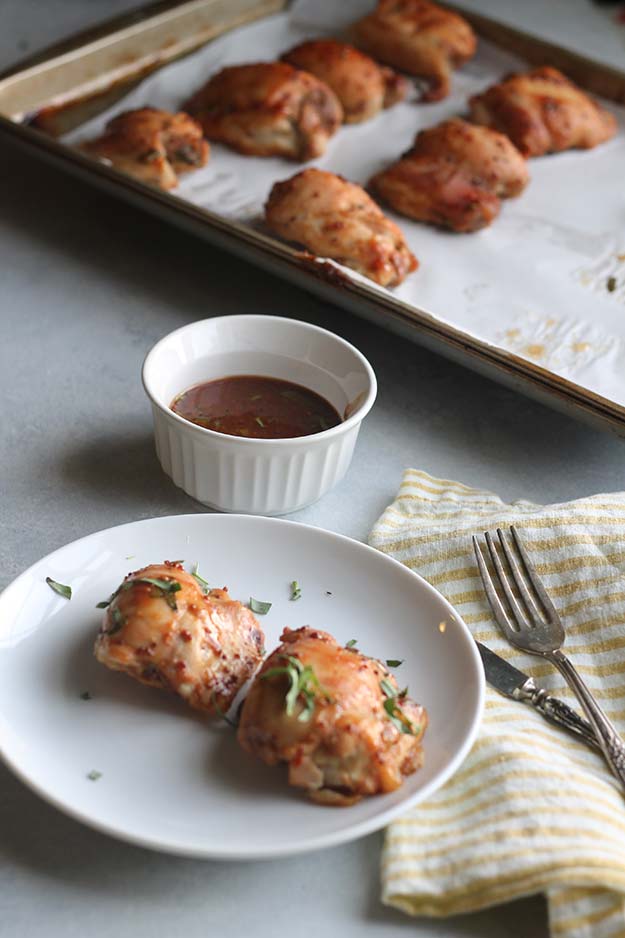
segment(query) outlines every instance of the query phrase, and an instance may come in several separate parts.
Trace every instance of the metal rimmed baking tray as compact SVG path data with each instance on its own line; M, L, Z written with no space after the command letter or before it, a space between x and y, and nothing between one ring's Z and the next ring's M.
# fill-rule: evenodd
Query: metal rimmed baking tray
M155 4L75 37L23 63L0 78L0 133L64 168L308 290L503 383L562 410L625 436L625 378L622 396L601 393L497 342L488 341L410 301L347 274L335 265L319 261L272 238L258 228L167 193L150 188L86 157L58 137L108 108L145 77L222 35L286 9L286 0L189 0ZM625 74L482 16L465 13L480 35L530 62L554 64L590 91L617 102L625 102Z

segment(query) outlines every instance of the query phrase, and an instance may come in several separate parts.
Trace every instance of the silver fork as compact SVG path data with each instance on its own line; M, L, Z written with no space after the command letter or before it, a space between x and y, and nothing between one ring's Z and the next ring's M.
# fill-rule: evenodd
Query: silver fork
M560 671L576 695L594 730L607 763L621 785L625 788L625 744L581 677L561 649L565 639L565 633L560 617L534 567L515 527L511 525L512 546L502 531L497 529L498 539L509 570L507 574L491 534L485 533L486 543L499 585L508 606L508 612L499 597L485 561L479 541L473 536L473 544L480 574L491 610L507 641L515 647L548 660ZM521 597L521 602L516 598L511 587L510 577L514 583Z

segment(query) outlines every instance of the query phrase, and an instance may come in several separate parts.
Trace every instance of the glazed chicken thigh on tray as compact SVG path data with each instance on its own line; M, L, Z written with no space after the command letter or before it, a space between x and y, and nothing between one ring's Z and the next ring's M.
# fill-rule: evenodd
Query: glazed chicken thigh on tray
M266 156L276 155L303 161L315 158L323 154L329 139L343 122L343 110L333 91L316 77L285 62L272 62L225 67L215 75L186 102L185 109L199 121L208 139L222 142L247 155Z
M351 804L362 796L394 791L402 784L404 777L414 773L422 763L422 739L427 723L426 711L400 690L394 678L379 661L367 657L354 648L342 647L328 633L307 627L294 630L284 629L282 643L269 657L256 677L244 702L237 737L244 749L270 765L287 762L289 784L305 789L311 798L320 803L342 805Z
M175 561L148 566L128 575L107 603L105 617L95 643L95 655L99 662L114 670L122 671L144 684L174 691L194 708L214 713L228 710L239 690L252 675L262 659L264 647L264 635L254 615L246 606L231 598L225 589L204 590L196 578Z
M105 131L99 138L84 143L81 148L86 154L109 163L116 168L139 180L166 190L177 187L179 175L203 166L207 163L209 155L209 145L203 138L202 128L192 117L182 112L175 114L149 107L146 107L121 113L108 122Z
M321 39L304 42L281 56L283 60L314 75L328 85L335 93L343 107L345 123L359 123L374 117L381 109L389 107L405 98L410 88L407 80L390 69L381 66L367 55L352 46L330 39Z
M500 199L520 195L529 179L526 160L504 134L455 118L423 131L417 135L413 147L397 162L373 177L370 183L372 190L397 211L416 220L448 228L457 232L471 232L488 225L500 211Z
M303 245L315 254L337 260L383 286L393 286L402 282L406 275L418 266L416 259L410 251L398 226L384 215L378 206L362 188L332 173L310 168L274 185L265 207L265 219L269 229L284 239Z
M472 58L476 50L476 38L469 24L462 17L439 6L429 0L379 0L377 8L354 25L352 31L357 45L380 61L426 81L427 87L422 98L431 101L442 99L449 94L452 69Z
M524 74L514 74L470 99L471 119L506 133L524 156L535 156L576 148L593 148L616 134L616 121L614 117L556 69L551 67L541 67Z

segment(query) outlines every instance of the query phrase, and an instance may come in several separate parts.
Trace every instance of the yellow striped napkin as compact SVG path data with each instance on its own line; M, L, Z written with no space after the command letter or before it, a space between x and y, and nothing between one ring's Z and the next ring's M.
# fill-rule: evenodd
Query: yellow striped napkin
M599 755L545 721L528 706L507 700L489 688L481 734L459 772L437 793L387 830L382 867L383 901L415 915L440 916L472 911L534 893L547 894L551 935L578 938L625 936L625 801ZM544 507L521 500L508 505L494 494L408 469L396 499L374 526L369 542L421 574L454 604L476 637L571 704L578 705L560 675L547 663L514 650L502 639L484 598L472 552L471 535L516 524L550 593L562 613L567 631L566 650L621 732L625 731L625 493L595 496Z

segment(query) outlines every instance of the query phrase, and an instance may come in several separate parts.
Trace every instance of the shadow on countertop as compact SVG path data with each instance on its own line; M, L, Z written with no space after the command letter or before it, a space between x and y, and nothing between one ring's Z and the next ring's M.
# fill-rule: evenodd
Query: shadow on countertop
M105 431L92 438L82 439L61 452L57 463L47 467L47 471L58 475L59 479L71 491L80 491L96 500L104 501L113 498L129 505L142 504L147 496L156 509L158 505L167 505L170 513L185 513L206 512L211 511L176 487L162 469L156 455L153 436L138 426L132 430Z

